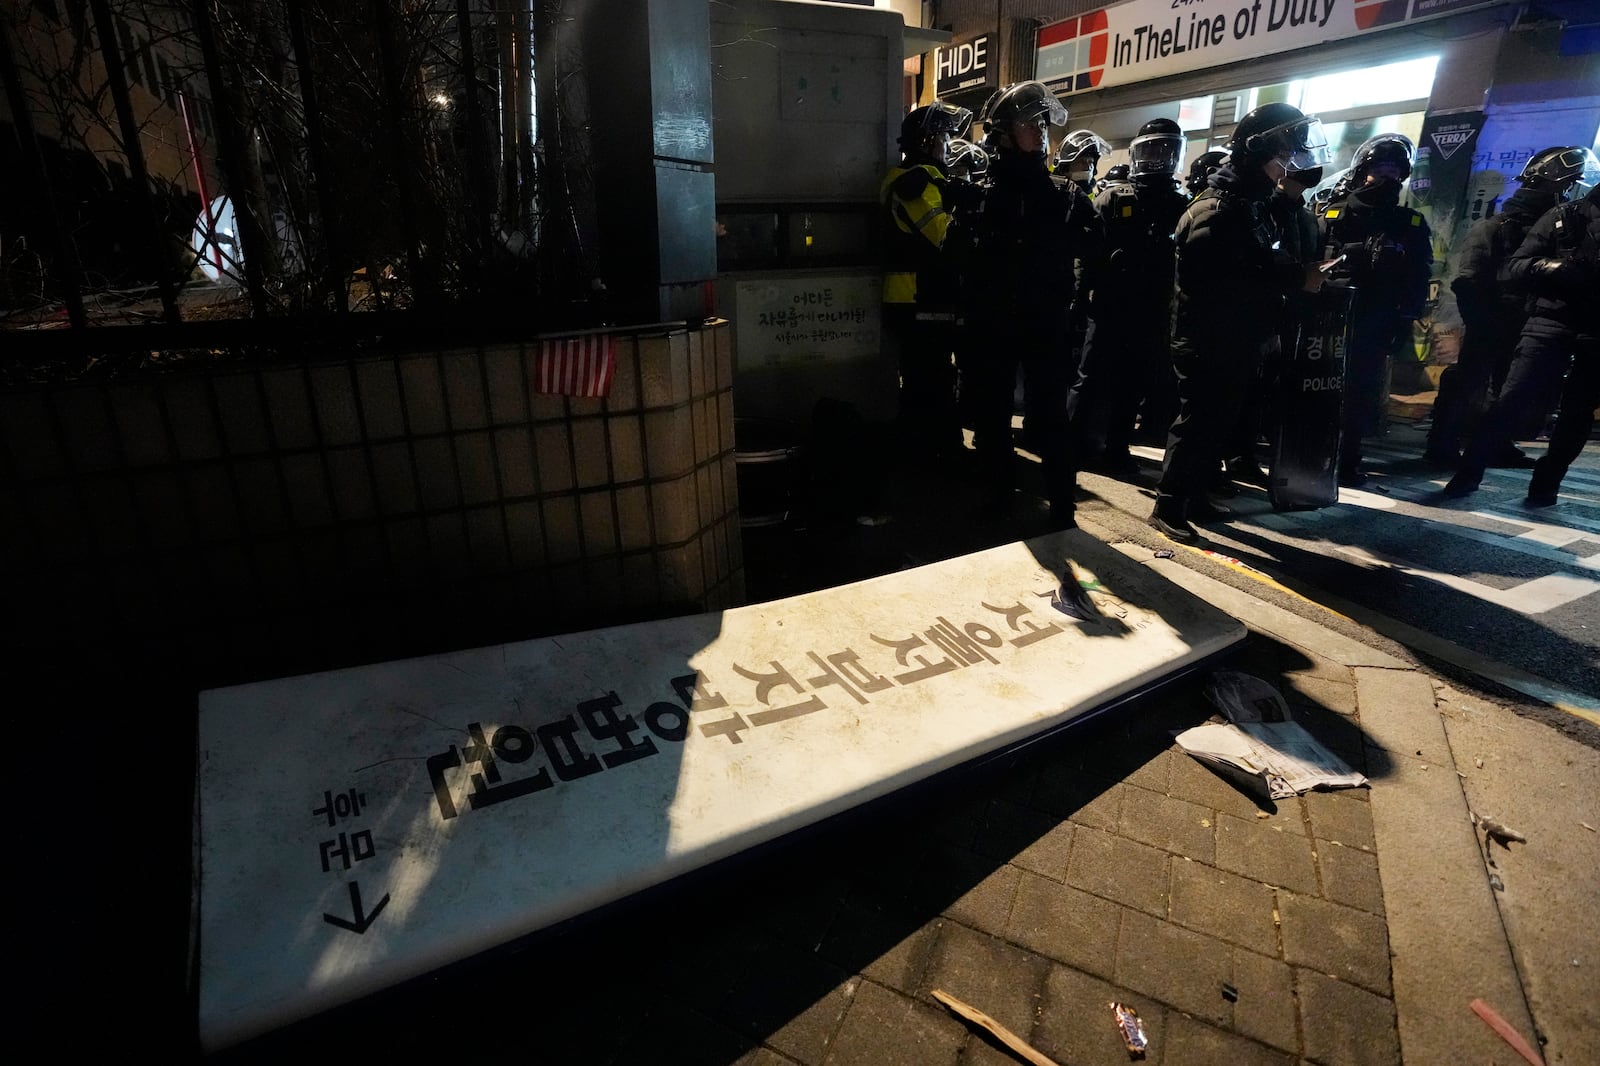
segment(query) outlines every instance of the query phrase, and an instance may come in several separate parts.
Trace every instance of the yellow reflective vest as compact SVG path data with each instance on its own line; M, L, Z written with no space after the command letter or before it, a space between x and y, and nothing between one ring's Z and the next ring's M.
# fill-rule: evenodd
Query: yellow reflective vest
M891 304L910 304L916 301L918 271L932 262L942 246L950 221L943 194L944 176L936 167L929 165L891 167L880 186L880 200L887 216L886 263L882 301Z

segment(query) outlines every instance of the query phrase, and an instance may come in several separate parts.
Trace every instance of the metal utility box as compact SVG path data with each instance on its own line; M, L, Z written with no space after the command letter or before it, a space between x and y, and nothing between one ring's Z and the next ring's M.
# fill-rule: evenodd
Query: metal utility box
M887 419L894 414L897 380L894 355L883 347L879 307L881 228L876 194L886 166L898 157L897 138L902 106L905 29L901 15L892 11L778 0L727 0L711 6L718 274L716 285L717 310L735 323L735 400L739 415L806 422L818 398L848 401L868 419Z

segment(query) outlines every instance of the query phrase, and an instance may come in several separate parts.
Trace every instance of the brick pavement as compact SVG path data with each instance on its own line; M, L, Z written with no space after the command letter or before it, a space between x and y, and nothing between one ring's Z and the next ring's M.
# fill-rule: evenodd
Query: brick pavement
M1128 1062L1107 1004L1117 999L1138 1009L1151 1041L1147 1062L1181 1066L1272 1064L1352 1066L1400 1063L1404 1020L1395 989L1420 999L1419 967L1444 965L1427 952L1395 962L1378 841L1406 839L1391 814L1380 828L1368 790L1350 790L1261 805L1175 748L1170 735L1212 714L1193 677L1064 735L721 864L532 940L518 951L480 959L235 1050L224 1061L280 1062L296 1054L515 1055L539 1063L1005 1065L1019 1060L945 1010L930 995L938 987L985 1011L1063 1065ZM1437 743L1409 730L1434 715L1432 680L1384 653L1269 606L1242 599L1231 608L1253 629L1226 664L1274 683L1309 730L1384 788L1417 775L1404 745ZM787 572L756 595L776 595L1035 533L1027 514L1006 531L899 519L897 540L858 542L856 551L812 550L828 573ZM1427 1046L1446 1025L1459 1028L1468 1047L1503 1050L1474 1018L1470 1029L1451 1019L1464 1003L1453 989L1407 1044L1407 1061L1430 1062ZM1398 875L1408 907L1430 890L1402 866ZM1426 915L1406 931L1408 953L1429 933ZM1512 993L1500 990L1498 1001L1517 1024ZM768 562L795 568L795 555L778 550ZM1409 718L1392 714L1398 700L1417 704ZM1432 778L1450 773L1447 752Z

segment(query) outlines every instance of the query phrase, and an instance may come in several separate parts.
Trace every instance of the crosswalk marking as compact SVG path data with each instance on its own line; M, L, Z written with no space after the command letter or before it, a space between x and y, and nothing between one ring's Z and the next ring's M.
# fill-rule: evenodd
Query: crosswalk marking
M1508 589L1494 588L1460 576L1414 566L1398 558L1357 546L1341 545L1336 548L1342 553L1369 564L1393 569L1438 583L1521 614L1530 615L1547 612L1600 590L1600 581L1567 574L1552 574L1526 581Z

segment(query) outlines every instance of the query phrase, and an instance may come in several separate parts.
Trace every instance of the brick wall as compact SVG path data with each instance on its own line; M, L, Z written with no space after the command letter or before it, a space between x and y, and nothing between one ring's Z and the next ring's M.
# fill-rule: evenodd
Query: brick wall
M529 386L536 343L267 365L228 364L118 380L62 384L0 394L0 562L7 647L63 664L104 655L154 657L219 681L292 672L734 605L743 595L733 444L730 330L719 322L700 330L642 331L618 337L616 376L608 399L536 395Z

